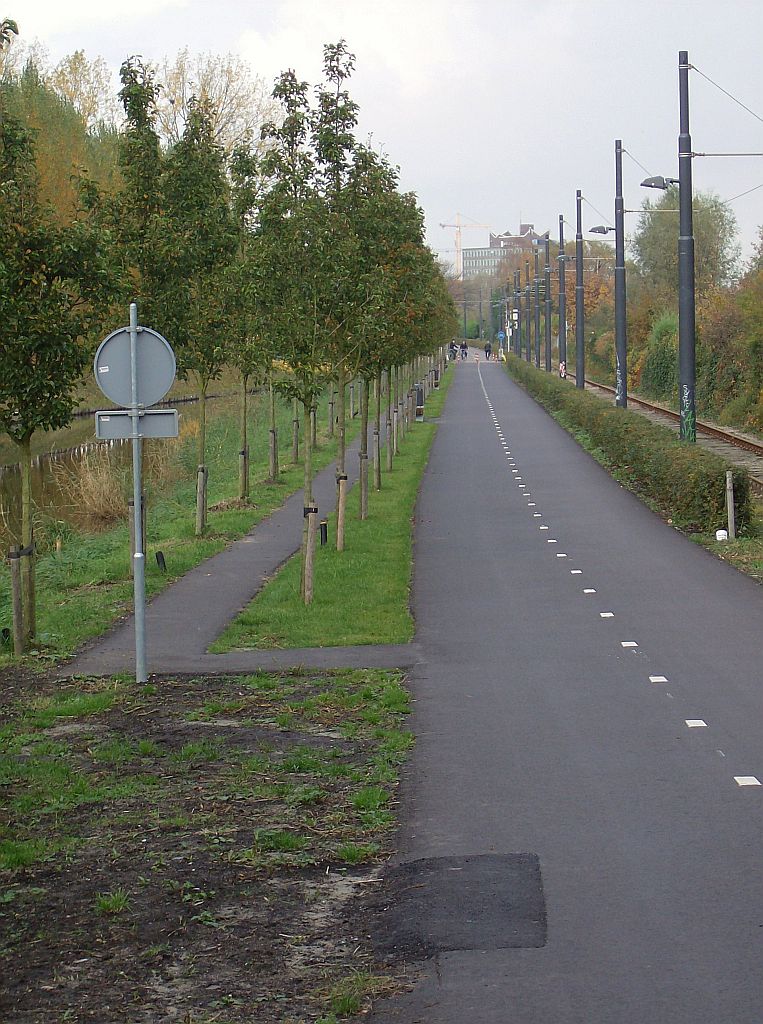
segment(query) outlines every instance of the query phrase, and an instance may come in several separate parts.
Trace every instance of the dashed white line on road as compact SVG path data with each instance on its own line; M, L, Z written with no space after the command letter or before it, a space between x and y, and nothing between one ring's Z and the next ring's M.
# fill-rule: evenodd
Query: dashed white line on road
M605 611L607 612L600 612L600 617L605 618L614 618L614 613L610 611Z
M570 574L576 575L581 574L582 574L583 571L579 569L572 569L571 571L570 569Z
M707 728L707 723L703 720L685 720L685 723L688 728Z
M548 530L550 526L543 524L539 526L540 531L541 530Z
M739 786L760 786L761 782L754 776L735 776L734 779Z
M592 594L596 593L596 590L592 588L585 588L583 591L584 594Z
M517 486L521 489L527 488L525 487L527 486L523 483L521 483Z
M638 648L638 643L634 641L622 641L620 645L624 648Z
M553 539L549 538L548 540L547 538L547 543L552 544L556 544L558 541L555 539Z
M558 558L566 558L568 554L564 553L557 553L556 556Z
M536 513L533 513L533 517L542 517L542 514L538 512L534 512Z
M650 675L648 680L652 683L667 683L668 679L663 675Z

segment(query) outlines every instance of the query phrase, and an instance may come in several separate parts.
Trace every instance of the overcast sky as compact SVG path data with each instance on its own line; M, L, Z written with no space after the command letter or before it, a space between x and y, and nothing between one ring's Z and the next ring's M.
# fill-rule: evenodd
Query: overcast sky
M585 195L584 224L612 223L615 138L652 174L677 175L678 93L678 50L686 49L694 66L763 117L763 3L759 0L416 0L120 0L6 0L0 15L16 18L25 40L40 39L54 61L78 48L117 67L128 54L158 59L182 49L239 54L269 81L288 66L312 84L319 79L323 44L345 37L358 62L349 88L361 108L360 129L400 167L403 188L415 190L425 211L429 244L451 260L455 232L438 224L455 222L456 214L499 231L516 230L521 219L556 234L560 212L574 225L576 188ZM763 152L763 125L693 70L690 84L693 149L697 152ZM763 157L699 159L693 161L695 189L712 190L725 200L763 184ZM762 188L732 203L746 256L763 220ZM626 209L637 208L647 193L638 186L646 173L625 156L624 189ZM464 231L464 245L487 245L488 228ZM633 217L625 219L627 233L636 225Z

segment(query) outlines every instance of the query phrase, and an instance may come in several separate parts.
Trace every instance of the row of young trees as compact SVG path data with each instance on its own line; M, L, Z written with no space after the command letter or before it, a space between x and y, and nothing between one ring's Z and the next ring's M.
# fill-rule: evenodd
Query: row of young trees
M141 322L164 333L176 351L179 373L196 381L200 398L199 477L205 479L205 402L210 384L229 366L240 371L243 402L250 387L265 384L301 406L304 425L305 506L312 506L312 420L320 393L336 386L338 401L338 548L343 548L346 493L345 394L349 380L362 379L363 445L366 455L370 383L377 383L376 437L380 432L381 378L442 343L454 330L454 312L442 276L423 240L423 217L412 194L400 194L396 169L355 137L358 110L346 87L355 60L343 41L324 48L324 81L313 91L290 70L279 77L272 95L277 115L264 123L259 134L226 153L217 136L211 104L190 98L184 132L173 146L163 146L157 126L159 86L154 71L136 57L122 64L120 98L126 116L118 141L118 177L112 189L84 175L79 178L77 210L66 220L41 200L33 132L13 110L12 82L0 88L0 426L19 446L22 465L22 535L26 634L34 636L34 571L29 480L30 440L35 431L63 427L72 415L79 383L98 339L123 320L126 301L137 300ZM272 417L270 475L278 476L278 442ZM197 533L205 530L205 487L197 495ZM248 495L248 458L243 459L241 497ZM13 22L3 22L3 46L16 30ZM310 559L306 536L302 559Z

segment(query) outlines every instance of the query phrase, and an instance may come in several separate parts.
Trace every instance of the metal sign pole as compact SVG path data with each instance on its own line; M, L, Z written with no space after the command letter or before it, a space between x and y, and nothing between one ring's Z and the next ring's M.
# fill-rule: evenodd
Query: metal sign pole
M138 394L137 333L138 335L137 308L136 303L130 303L130 342L131 398L130 408L133 469L134 511L134 543L133 560L136 671L136 683L147 682L145 627L145 562L143 551L141 454L140 415Z

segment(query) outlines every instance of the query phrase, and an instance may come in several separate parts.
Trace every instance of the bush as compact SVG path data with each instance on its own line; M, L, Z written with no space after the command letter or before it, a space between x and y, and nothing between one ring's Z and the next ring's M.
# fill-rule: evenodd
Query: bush
M749 477L745 469L731 464L703 448L681 442L669 428L653 423L637 413L616 408L597 396L577 389L567 381L539 370L511 355L507 364L508 371L534 398L552 412L560 412L571 426L586 432L595 447L603 453L622 483L651 502L663 516L682 528L691 531L709 532L726 525L725 490L726 470L733 471L737 530L743 532L749 527L751 516Z

